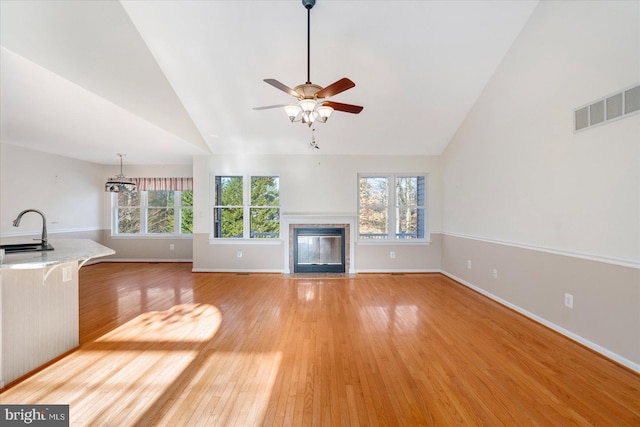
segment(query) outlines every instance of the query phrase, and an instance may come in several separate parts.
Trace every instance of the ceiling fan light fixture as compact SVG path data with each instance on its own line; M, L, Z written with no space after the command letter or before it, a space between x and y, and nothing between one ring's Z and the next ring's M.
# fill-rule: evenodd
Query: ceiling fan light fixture
M317 112L321 121L324 123L328 120L334 110L332 107L326 106L320 106L317 108Z
M362 111L363 107L355 105L340 103L326 100L328 98L355 87L355 83L346 77L340 79L325 87L312 83L310 76L310 12L317 0L302 0L303 5L307 11L307 79L305 83L297 85L293 89L275 79L269 78L262 81L292 96L298 100L297 104L283 105L276 105L254 108L256 110L284 107L285 111L291 122L300 122L312 128L315 122L326 123L334 111L338 111L358 114ZM312 148L319 149L313 136L311 144Z
M299 105L295 104L291 104L286 106L285 105L284 109L291 122L295 121L295 120L298 116L302 110L302 109Z
M303 112L308 113L312 113L315 109L317 104L315 100L313 99L304 99L299 102L299 105Z

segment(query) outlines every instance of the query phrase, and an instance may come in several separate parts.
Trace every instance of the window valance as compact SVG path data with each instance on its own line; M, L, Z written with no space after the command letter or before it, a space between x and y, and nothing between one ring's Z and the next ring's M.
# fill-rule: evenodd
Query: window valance
M138 191L180 191L193 190L193 178L132 178L135 183L136 183Z

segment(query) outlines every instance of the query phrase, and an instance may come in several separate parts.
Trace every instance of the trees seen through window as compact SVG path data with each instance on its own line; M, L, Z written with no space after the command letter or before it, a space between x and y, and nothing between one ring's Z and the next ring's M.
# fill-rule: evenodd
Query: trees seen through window
M114 234L127 235L188 235L193 233L193 191L189 190L183 191L163 191L143 191L114 193Z
M410 175L390 174L370 175L360 174L359 179L358 217L359 239L384 241L388 240L401 241L412 239L427 239L426 214L426 175Z
M213 220L214 238L246 238L259 239L278 238L280 222L279 176L246 176L214 176L214 193Z

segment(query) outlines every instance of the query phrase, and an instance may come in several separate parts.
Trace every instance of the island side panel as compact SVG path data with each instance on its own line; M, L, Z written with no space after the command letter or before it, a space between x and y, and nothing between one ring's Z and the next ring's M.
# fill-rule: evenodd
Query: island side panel
M29 269L2 269L0 279L1 327L0 364L0 387L22 376L79 345L78 281L78 261L71 261L41 268Z

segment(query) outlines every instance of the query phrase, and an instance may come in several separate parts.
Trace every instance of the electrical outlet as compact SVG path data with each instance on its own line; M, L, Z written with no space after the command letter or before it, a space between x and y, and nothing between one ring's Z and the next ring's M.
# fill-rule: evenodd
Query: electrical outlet
M173 251L175 248L174 244L170 244L169 247L169 249Z
M70 266L66 266L68 267L63 267L62 272L62 280L63 282L67 282L72 280L72 267Z
M498 270L494 268L492 274L493 278L497 279L498 277Z
M389 255L391 259L395 259L396 256L395 251L391 251L390 250Z
M467 260L467 268L470 269L472 268L472 265L471 260Z
M244 253L240 250L238 250L237 253L237 258L242 258L243 254Z
M573 308L573 295L568 293L565 293L564 296L564 302L565 306L569 308Z

